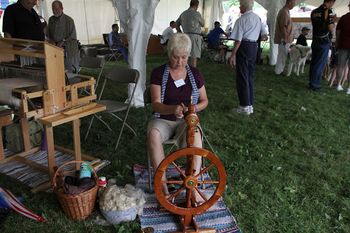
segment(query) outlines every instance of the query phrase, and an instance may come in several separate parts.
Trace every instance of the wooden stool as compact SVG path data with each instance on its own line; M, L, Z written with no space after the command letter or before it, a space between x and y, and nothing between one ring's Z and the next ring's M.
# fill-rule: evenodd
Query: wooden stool
M12 117L13 111L9 109L5 109L0 111L0 161L4 159L5 158L4 153L4 148L3 143L2 134L1 130L3 126L6 126L12 124Z

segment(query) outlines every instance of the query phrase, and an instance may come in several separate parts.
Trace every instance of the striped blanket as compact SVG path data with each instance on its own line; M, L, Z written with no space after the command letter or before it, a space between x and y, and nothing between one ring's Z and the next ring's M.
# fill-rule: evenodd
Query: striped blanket
M0 164L0 173L7 175L17 180L30 187L30 188L34 188L40 185L49 181L49 175L38 170L36 170L25 164L21 162L14 159L5 163ZM27 156L25 158L42 165L48 167L47 152L43 151L39 151L34 153ZM55 156L56 166L58 167L67 162L74 160L74 156L70 154L59 151L55 151ZM110 161L106 160L102 160L94 166L96 172L97 172L106 166L110 164ZM12 153L5 149L5 157L9 157Z
M177 231L181 231L180 217L165 210L159 208L159 204L154 194L155 193L146 193L146 204L144 205L143 214L140 216L141 228L152 227L155 233L164 233ZM215 228L217 233L240 233L240 229L237 225L236 221L230 211L226 206L222 198L214 205L204 213L195 217L200 228ZM148 187L148 172L145 167L138 165L134 165L134 169L135 183L136 187L140 188L147 191ZM172 177L176 176L177 172L175 169L170 168L167 172L167 177ZM202 190L205 194L210 196L213 190L207 189L206 190Z
M34 169L25 164L15 160L14 160L1 164L0 165L0 173L7 175L13 178L18 180L24 184L32 188L39 186L39 185L49 181L49 175L40 171ZM40 164L44 166L48 166L47 157L47 151L39 151L30 155L26 156L26 158L32 161ZM55 151L55 157L57 166L67 162L73 160L73 156L59 151ZM6 150L5 155L10 154L10 152Z

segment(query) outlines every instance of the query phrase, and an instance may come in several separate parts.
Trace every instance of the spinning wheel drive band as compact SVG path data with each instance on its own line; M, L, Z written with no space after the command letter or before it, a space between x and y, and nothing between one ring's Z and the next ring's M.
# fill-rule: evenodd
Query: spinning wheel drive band
M226 173L224 167L218 157L212 152L201 148L193 147L189 147L187 148L181 149L174 152L167 156L160 164L156 171L154 178L154 189L157 199L164 208L173 213L180 215L196 215L204 212L217 202L217 201L221 196L225 188L226 182ZM191 162L193 160L193 156L200 156L203 162L208 161L209 166L202 167L197 175L192 174L188 174L188 172L184 172L177 163L177 160L182 159L186 159ZM180 175L180 180L175 180L170 178L166 180L161 179L166 176L165 175L167 168L171 165L173 165ZM215 186L214 192L208 198L198 186L207 184ZM217 172L217 180L202 180L201 178L204 173L214 170L214 168ZM165 185L171 185L171 184L175 185L176 189L168 194L164 194L163 187ZM186 193L185 199L185 203L176 203L176 199L180 196L181 193ZM194 196L196 193L200 195L205 202L200 203L196 203ZM188 162L186 166L191 166Z

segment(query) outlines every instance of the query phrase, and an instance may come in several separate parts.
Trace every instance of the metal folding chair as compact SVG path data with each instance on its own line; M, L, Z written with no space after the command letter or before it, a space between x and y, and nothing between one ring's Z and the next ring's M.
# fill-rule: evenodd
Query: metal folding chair
M87 132L85 136L85 141L88 136L94 120L96 118L101 122L111 131L113 131L109 125L106 121L102 119L102 115L106 113L119 120L123 123L122 124L117 141L115 146L115 150L117 150L125 126L130 129L135 136L137 135L134 129L126 122L131 106L131 100L133 99L139 78L139 73L137 70L123 67L114 67L107 72L99 95L97 100L97 104L98 103L106 106L106 111L102 112L103 113L94 114L91 119L89 125ZM107 84L107 83L122 84L133 84L132 92L131 93L130 98L126 103L123 98L123 100L117 101L119 100L103 99L102 97ZM125 113L123 118L117 115L117 113Z
M82 67L83 68L96 69L100 69L100 71L96 79L96 87L97 89L101 76L102 76L106 61L102 58L96 57L85 57L83 58L82 58L79 64L80 64L80 68L78 73L80 73Z

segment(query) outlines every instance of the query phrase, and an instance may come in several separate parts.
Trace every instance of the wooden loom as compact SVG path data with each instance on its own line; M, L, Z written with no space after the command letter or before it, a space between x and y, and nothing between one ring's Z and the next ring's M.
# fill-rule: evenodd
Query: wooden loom
M182 216L181 221L183 227L181 232L186 233L194 232L211 233L216 233L215 229L200 229L195 220L195 216L204 212L214 205L221 196L224 191L226 183L226 174L225 169L217 156L212 152L201 148L193 147L195 133L199 119L195 112L194 105L190 105L185 117L185 119L187 126L187 148L181 149L174 152L167 156L159 165L155 173L154 184L154 188L157 199L164 208L171 212ZM171 164L178 172L180 176L180 180L170 179L164 180L165 174L167 169ZM206 185L211 185L215 187L213 194L208 198L197 186L204 186ZM196 172L194 168L194 156L201 156L203 166L199 172ZM203 175L208 172L215 172L218 180L204 180ZM175 185L174 191L168 193L164 193L163 186ZM195 200L194 193L198 193L205 202L200 203ZM184 192L184 203L178 201ZM181 171L182 164L185 168L185 172Z
M19 88L12 90L13 95L19 98L20 104L15 113L19 118L22 131L24 152L5 158L3 148L0 148L0 163L4 163L11 160L17 160L33 168L42 172L49 173L51 181L54 174L54 168L56 167L55 154L56 149L73 154L75 160L94 160L95 158L81 154L80 141L80 118L105 110L105 106L97 104L93 102L96 98L94 86L95 82L94 77L82 76L80 77L82 81L71 85L66 85L65 81L64 58L64 50L46 42L16 39L0 39L0 62L10 62L15 61L18 56L22 56L44 61L45 67L45 75L46 79L42 90L29 91L24 88ZM27 159L25 157L36 152L41 148L31 148L29 136L29 132L28 119L33 118L38 120L44 125L47 145L48 168ZM74 150L70 150L55 146L54 142L53 127L70 122L72 121L74 146ZM2 116L0 114L0 127L10 124L9 114ZM51 186L48 182L32 190L34 192L46 189ZM83 88L89 90L89 95L80 96L78 91Z

